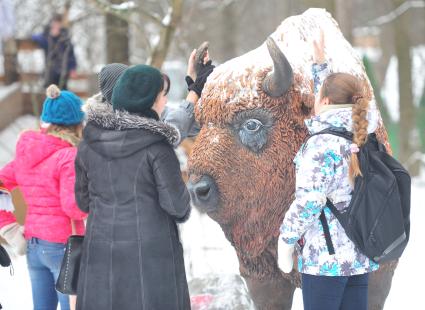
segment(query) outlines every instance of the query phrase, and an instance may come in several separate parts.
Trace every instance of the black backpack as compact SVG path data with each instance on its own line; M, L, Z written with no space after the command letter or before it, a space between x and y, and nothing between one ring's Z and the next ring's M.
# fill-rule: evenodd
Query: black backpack
M358 154L360 167L363 176L356 177L351 201L348 207L341 212L332 203L328 198L327 206L339 221L350 239L361 252L370 259L377 263L381 263L397 259L401 256L409 240L410 226L410 209L411 179L409 174L400 163L387 153L384 145L377 141L377 136L373 133L368 135L367 141L360 149ZM310 136L325 134L330 134L342 137L352 142L353 134L344 128L331 127ZM324 231L329 254L335 254L324 211L322 210L320 218Z

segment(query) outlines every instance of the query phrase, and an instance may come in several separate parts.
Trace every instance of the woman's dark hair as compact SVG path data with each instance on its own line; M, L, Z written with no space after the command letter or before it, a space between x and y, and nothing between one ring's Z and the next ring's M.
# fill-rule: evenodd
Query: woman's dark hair
M161 88L161 90L159 91L161 91L165 90L165 94L166 96L169 92L171 85L170 78L164 73L162 73L163 81Z
M170 89L170 85L171 87L169 76L163 73L162 74L162 84L161 84L159 92L157 96L163 91L165 91L165 95L167 95ZM160 120L160 118L156 111L155 111L151 108L139 114L145 117L152 118L156 120Z
M57 22L62 23L63 21L63 15L58 13L57 13L55 14L54 14L50 21L51 22Z
M344 73L333 73L326 78L321 89L321 99L325 97L329 98L330 104L353 104L352 112L353 134L353 142L360 147L366 142L368 131L367 132L368 125L367 114L369 106L369 101L365 96L361 80L350 74ZM361 175L357 153L352 153L351 157L349 173L349 177L353 181L355 177Z

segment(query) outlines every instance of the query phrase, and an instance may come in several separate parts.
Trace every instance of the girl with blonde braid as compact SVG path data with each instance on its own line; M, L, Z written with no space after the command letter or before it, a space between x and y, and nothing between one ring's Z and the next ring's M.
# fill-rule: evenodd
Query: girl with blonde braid
M346 234L343 228L326 204L328 198L341 213L350 204L355 176L361 175L357 154L367 138L368 133L374 132L377 126L377 115L375 110L369 108L369 100L365 97L362 81L352 75L345 73L335 73L328 75L328 66L323 59L323 35L321 42L315 44L315 62L313 72L316 100L314 107L314 116L306 121L306 125L311 135L331 127L343 128L354 133L353 142L341 137L330 134L313 135L301 148L294 160L296 167L296 182L295 199L286 214L281 226L278 244L278 264L283 272L291 272L293 268L293 252L297 244L298 268L302 275L302 285L304 306L304 310L355 310L367 310L368 274L380 267L360 252ZM335 251L329 251L324 234L324 229L319 218L323 210Z

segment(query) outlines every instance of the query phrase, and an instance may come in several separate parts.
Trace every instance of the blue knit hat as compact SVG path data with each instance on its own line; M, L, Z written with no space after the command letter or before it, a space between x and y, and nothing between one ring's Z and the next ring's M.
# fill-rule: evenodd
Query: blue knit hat
M52 84L46 90L46 98L43 105L43 109L41 117L41 120L46 123L69 126L70 125L76 125L81 123L84 117L84 114L81 108L82 106L82 102L80 98L72 92L68 91L61 91L57 86Z

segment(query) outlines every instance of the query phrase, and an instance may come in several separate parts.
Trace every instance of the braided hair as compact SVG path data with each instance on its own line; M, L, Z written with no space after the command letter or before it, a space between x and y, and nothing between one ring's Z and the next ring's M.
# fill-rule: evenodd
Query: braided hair
M344 73L333 73L326 78L321 89L321 99L325 97L329 98L329 104L345 104L349 103L353 104L352 113L352 121L353 143L360 147L366 143L368 134L367 130L368 126L367 114L369 106L369 101L364 94L361 80L350 74ZM355 177L362 175L359 164L358 153L352 152L350 161L349 172L349 177L352 182L354 181Z

